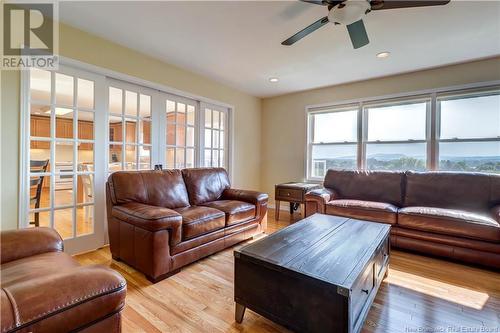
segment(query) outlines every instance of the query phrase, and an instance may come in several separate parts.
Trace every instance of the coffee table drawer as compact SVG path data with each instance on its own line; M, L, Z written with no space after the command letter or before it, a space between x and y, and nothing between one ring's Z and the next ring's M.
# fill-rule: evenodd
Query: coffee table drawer
M360 277L352 289L351 296L351 305L352 317L353 323L356 323L375 285L374 282L374 265L370 264L365 271Z
M375 278L378 279L382 278L384 273L384 269L387 265L387 261L389 257L389 240L387 240L379 247L381 248L377 249L376 255L374 260Z
M302 202L303 200L303 192L300 190L293 189L279 188L276 193L276 200L292 201L295 200L298 202Z

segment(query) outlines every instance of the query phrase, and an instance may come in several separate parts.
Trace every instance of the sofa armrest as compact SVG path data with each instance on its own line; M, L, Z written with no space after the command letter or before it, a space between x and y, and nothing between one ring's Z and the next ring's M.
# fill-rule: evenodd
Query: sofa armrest
M233 200L237 200L246 202L251 203L256 205L262 203L267 203L268 199L268 194L260 192L247 190L233 189L225 189L222 195L221 199Z
M81 266L70 269L63 269L57 273L46 276L36 277L7 286L2 289L1 303L2 307L2 321L1 326L2 332L10 331L25 325L27 330L35 332L44 327L64 327L64 331L75 331L96 319L104 318L109 315L120 311L125 304L126 280L117 272L102 266Z
M500 205L498 205L494 207L491 210L491 212L494 220L495 219L499 224L500 222Z
M305 195L306 207L306 217L317 213L325 214L325 207L326 203L330 201L336 197L336 195L334 191L330 189L326 188L317 189L310 191Z
M247 202L252 204L256 206L256 217L259 221L259 223L262 222L267 212L268 194L256 191L235 189L227 189L223 191L221 198L223 200L235 200Z
M175 245L179 243L181 239L182 216L177 212L167 208L143 204L135 202L131 202L121 205L113 206L111 213L112 217L119 220L133 225L151 232L156 232L162 230L169 230L170 234L171 246Z
M35 228L30 228L14 230L4 231L1 232L0 240L1 246L1 262L2 264L27 257L48 252L60 252L64 250L63 242L59 234L54 229L43 227L37 227Z

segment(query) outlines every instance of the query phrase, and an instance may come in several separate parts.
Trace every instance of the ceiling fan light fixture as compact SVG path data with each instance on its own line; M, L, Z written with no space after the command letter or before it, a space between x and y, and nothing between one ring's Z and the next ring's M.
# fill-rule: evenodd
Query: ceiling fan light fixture
M269 77L269 82L274 83L275 83L279 82L279 78L275 77L271 77L270 79Z
M348 0L333 8L333 9L329 11L328 18L330 22L346 25L348 25L358 21L364 17L371 9L369 1L364 0Z
M384 52L380 52L376 54L376 57L381 59L386 58L390 56L390 52L386 51L382 51Z

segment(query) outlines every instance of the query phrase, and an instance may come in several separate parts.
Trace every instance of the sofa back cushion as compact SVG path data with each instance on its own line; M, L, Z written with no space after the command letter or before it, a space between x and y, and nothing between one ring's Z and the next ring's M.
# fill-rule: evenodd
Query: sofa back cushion
M230 188L230 184L228 175L225 169L221 168L192 168L182 170L182 172L189 196L189 198L191 205L198 205L207 202L214 201L220 198L224 190Z
M123 204L129 202L137 202L149 205L170 208L176 208L189 206L189 200L187 190L183 179L181 170L172 169L174 170L150 171L121 171L113 173L109 178L110 189L112 200L114 204Z
M495 206L500 205L500 174L491 174L490 177L490 205L491 207Z
M328 170L324 182L325 187L333 189L340 198L354 199L389 203L401 207L403 194L402 189L404 178L404 173L400 172L380 171L363 171L341 170Z
M490 208L491 184L491 175L476 173L444 172L418 172L408 171L406 174L406 192L404 206L421 206L478 211L485 211Z

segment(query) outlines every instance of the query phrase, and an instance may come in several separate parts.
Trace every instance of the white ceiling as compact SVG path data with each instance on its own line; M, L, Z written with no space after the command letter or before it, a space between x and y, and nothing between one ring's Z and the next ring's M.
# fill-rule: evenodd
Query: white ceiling
M328 13L325 7L295 1L197 2L192 1L176 2L134 2L126 1L104 2L60 2L60 17L63 22L173 64L216 80L256 96L264 97L302 90L412 71L493 56L500 55L500 1L453 1L445 6L377 11L368 14L364 21L371 44L357 50L353 49L345 27L329 24L292 46L281 46L282 41ZM391 51L391 56L385 60L374 57L380 51ZM280 83L269 83L268 77L280 77Z

